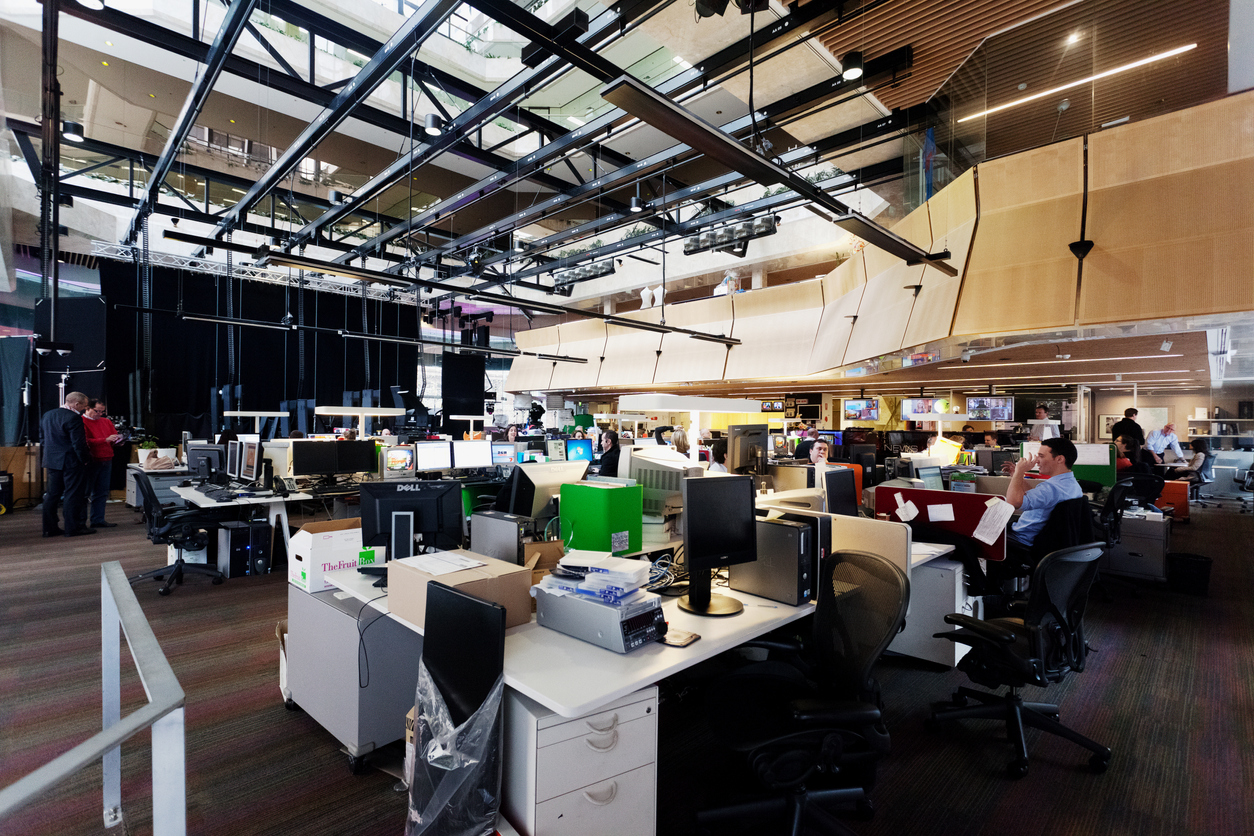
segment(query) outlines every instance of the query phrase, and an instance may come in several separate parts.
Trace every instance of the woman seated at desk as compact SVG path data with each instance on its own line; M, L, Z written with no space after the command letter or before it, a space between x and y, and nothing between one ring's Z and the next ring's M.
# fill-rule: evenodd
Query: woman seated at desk
M1151 464L1153 456L1143 450L1135 437L1128 435L1124 435L1115 440L1116 446L1119 453L1116 463L1117 473L1139 474L1148 474L1152 472Z
M1201 478L1200 472L1209 454L1207 441L1203 438L1195 438L1190 443L1193 454L1186 466L1173 469L1168 472L1168 479L1192 482L1199 482Z

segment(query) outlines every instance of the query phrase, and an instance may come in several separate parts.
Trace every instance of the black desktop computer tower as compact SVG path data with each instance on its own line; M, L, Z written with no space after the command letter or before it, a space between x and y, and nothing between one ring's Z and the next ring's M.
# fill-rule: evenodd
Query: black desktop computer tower
M769 520L758 519L757 524L757 561L728 566L729 578L728 585L732 589L794 606L809 602L814 599L815 567L812 539L813 529L805 523L777 519Z
M271 566L271 550L272 526L266 521L230 521L221 523L218 534L217 566L219 571L228 578L267 574Z

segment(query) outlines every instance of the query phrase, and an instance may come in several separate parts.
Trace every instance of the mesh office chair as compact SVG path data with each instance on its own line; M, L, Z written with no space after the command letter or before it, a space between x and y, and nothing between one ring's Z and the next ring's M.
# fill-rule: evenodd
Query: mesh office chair
M879 555L849 551L827 555L820 565L817 602L811 639L805 646L789 642L761 641L748 643L772 651L772 659L746 666L719 680L711 690L706 706L710 724L728 748L747 755L751 772L778 795L697 814L702 826L789 813L793 834L805 823L824 832L842 834L850 832L821 805L827 803L857 804L864 813L872 810L865 796L874 782L877 761L889 750L889 735L881 717L879 688L871 669L904 622L910 584L901 570ZM820 780L836 788L810 788Z
M214 528L227 517L219 513L189 507L161 506L147 474L135 473L135 481L140 497L149 540L156 545L175 545L178 554L174 563L130 578L131 583L146 579L165 580L165 584L157 591L161 595L169 595L174 584L182 584L187 573L209 576L214 585L221 584L226 578L212 566L185 563L184 550L201 550L208 544L208 531Z
M1200 490L1206 485L1213 484L1215 480L1213 468L1216 457L1213 453L1208 453L1205 458L1203 464L1197 473L1198 479L1189 486L1189 499L1202 507L1220 507L1218 502L1214 501L1214 497L1210 495L1201 495Z
M1055 704L1024 702L1019 692L1024 685L1046 687L1084 669L1089 648L1084 636L1083 619L1089 592L1104 545L1096 542L1050 553L1040 562L1033 575L1030 598L1015 607L1020 616L982 621L963 614L947 614L944 622L961 627L958 631L937 633L934 637L965 644L972 648L958 664L972 682L991 688L1009 687L1004 696L959 686L950 702L934 705L927 725L959 719L998 719L1006 722L1007 736L1017 751L1006 772L1015 779L1028 774L1028 753L1024 733L1026 725L1069 740L1091 750L1090 766L1095 772L1104 772L1110 762L1111 750L1058 722L1059 708ZM980 704L969 707L971 699Z
M1162 494L1163 487L1166 481L1163 476L1154 474L1134 474L1120 476L1119 481L1129 483L1128 498L1135 500L1138 504L1148 507L1154 504Z
M1246 470L1244 474L1234 477L1234 481L1241 492L1250 492L1254 493L1254 467ZM1241 504L1240 513L1251 513L1254 505L1254 496L1249 497L1241 496L1240 499Z

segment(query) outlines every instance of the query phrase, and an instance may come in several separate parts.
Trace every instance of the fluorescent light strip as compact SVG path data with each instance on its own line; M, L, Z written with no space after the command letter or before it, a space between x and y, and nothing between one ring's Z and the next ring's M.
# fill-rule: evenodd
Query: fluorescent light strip
M1088 83L1171 57L1178 55L1196 48L1198 44L1194 43L1171 50L1093 75L1086 78L1018 99L957 120L959 124L998 112L1070 89Z
M1158 354L1150 355L1129 357L1095 358L1060 360L1056 358L1033 361L1025 361L981 364L963 363L950 363L942 364L939 368L952 368L975 369L1014 366L1068 363L1101 362L1139 360L1143 359L1176 358L1183 357L1183 354Z

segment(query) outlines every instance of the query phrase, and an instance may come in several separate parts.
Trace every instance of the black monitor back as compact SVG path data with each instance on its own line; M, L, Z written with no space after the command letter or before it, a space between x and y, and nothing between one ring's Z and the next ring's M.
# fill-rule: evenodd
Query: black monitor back
M824 477L828 513L849 516L858 516L860 502L857 494L855 473L851 468L829 468Z
M454 725L461 725L481 706L503 671L506 608L435 581L429 581L427 588L423 649L423 662L445 701Z

